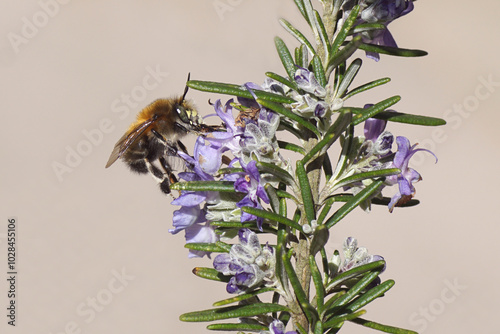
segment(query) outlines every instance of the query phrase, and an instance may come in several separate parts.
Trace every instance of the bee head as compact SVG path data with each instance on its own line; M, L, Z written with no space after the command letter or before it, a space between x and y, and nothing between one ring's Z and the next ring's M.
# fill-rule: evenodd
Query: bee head
M198 115L198 113L194 107L188 101L184 100L175 106L176 111L178 116L180 120L187 129L196 131L200 128L200 124L202 124L202 119Z

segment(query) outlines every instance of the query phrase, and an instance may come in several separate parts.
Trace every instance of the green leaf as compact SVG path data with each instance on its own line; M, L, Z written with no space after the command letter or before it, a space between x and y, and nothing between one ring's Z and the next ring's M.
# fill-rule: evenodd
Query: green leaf
M262 231L260 231L254 222L249 222L241 223L240 221L236 222L228 222L218 221L216 222L210 222L210 225L217 228L216 233L219 231L223 231L227 229L233 230L236 229L238 230L242 228L247 228L257 233L269 233L276 234L277 232L276 228L268 223L264 222L262 226Z
M291 143L283 141L278 140L278 142L279 148L288 150L293 151L299 153L303 155L305 154L305 152L304 148L298 145Z
M317 220L318 222L318 224L322 224L324 220L329 212L333 204L336 200L336 197L330 197L323 203L325 203L323 207Z
M326 227L325 225L318 225L314 231L312 241L311 239L310 253L311 255L315 255L322 249L323 249L327 242L329 238L329 231Z
M293 221L297 223L299 222L302 216L302 213L300 209L298 208L297 207L294 213L293 220Z
M272 185L268 184L267 183L264 187L269 198L271 207L274 212L275 213L279 213L280 207L280 199L277 194L276 191L276 190Z
M287 79L275 73L271 72L265 72L266 76L276 81L281 83L286 86L294 90L298 90L297 84L294 82L290 81Z
M239 295L213 303L213 305L211 306L217 307L224 306L230 304L235 303L252 298L260 294L268 292L274 291L274 288L268 287L264 288L262 288L258 290Z
M243 305L225 307L221 308L198 311L183 314L178 318L182 321L187 322L203 322L227 319L245 317L250 317L260 315L264 315L271 312L288 311L290 310L286 307L282 305L268 303L261 303L257 304Z
M322 168L323 168L325 175L326 182L328 182L332 176L333 175L333 171L331 161L329 157L328 152L325 152L325 156L324 156Z
M374 182L362 190L357 194L353 196L351 200L347 202L329 218L325 224L329 228L330 228L343 218L355 208L360 204L378 191L384 180L380 180Z
M222 323L218 324L212 324L207 326L207 329L211 330L226 331L245 331L258 332L268 330L268 327L259 324L237 323Z
M354 298L372 282L380 275L380 271L377 271L368 273L362 278L342 296L332 303L327 311L325 311L325 314L330 313L334 314L338 312L344 313L342 305L343 306L348 303Z
M310 24L310 22L305 9L303 0L294 0L295 3L305 20Z
M320 41L318 25L311 1L312 0L303 0L303 3L304 7L310 26L317 41Z
M351 122L348 128L341 144L342 149L334 172L329 182L334 182L336 178L338 178L344 172L347 167L348 162L349 158L349 154L352 150L353 143L354 139L354 127Z
M397 334L418 334L417 332L400 328L391 326L385 325L364 319L358 318L357 319L351 320L350 321L357 324L370 328L384 332L388 333Z
M330 271L328 259L325 248L322 248L320 251L321 258L322 262L323 274L325 277L325 278L329 276ZM337 251L336 251L337 253L339 252ZM335 251L334 254L336 254Z
M232 247L232 245L221 241L216 241L215 243L217 247L218 247L225 250L225 252L229 253Z
M298 223L294 222L294 221L275 213L261 209L259 209L251 207L243 207L240 209L244 212L273 221L289 226L302 232L302 228Z
M354 6L349 15L343 24L339 32L333 42L331 48L331 54L335 56L340 47L344 42L355 22L356 22L360 7L361 6L357 5L355 6Z
M332 304L334 303L340 298L346 294L346 290L341 290L338 292L329 299L325 304L323 309L325 310L329 310L330 309ZM324 313L326 312L323 312L322 317L324 317ZM325 320L324 318L323 320Z
M332 126L328 130L324 136L324 138L316 144L302 160L302 164L307 164L318 152L322 151L326 151L347 128L350 123L352 118L352 114L350 113L342 112L338 117Z
M190 181L188 182L178 182L170 186L171 190L190 191L206 191L227 192L236 192L234 189L234 182L226 181Z
M306 294L302 287L302 286L293 266L291 263L291 258L293 253L293 249L290 249L288 253L283 254L283 263L291 285L297 298L297 300L301 305L302 309L311 323L314 319L320 318L316 311L309 302Z
M197 276L206 279L222 282L229 282L230 278L229 276L226 276L214 269L215 268L195 267L192 272Z
M372 204L378 205L382 205L386 206L390 203L391 199L392 198L387 197L379 198L376 197L371 200ZM398 207L411 207L420 204L420 201L416 199L412 199L407 202L403 204L398 205Z
M402 113L398 112L389 111L385 111L376 115L375 118L395 122L411 124L415 125L430 126L439 126L447 124L444 119L425 116L415 115Z
M357 312L339 316L333 317L328 321L324 323L323 327L326 328L330 328L336 326L342 322L343 322L355 319L361 316L366 313L365 309Z
M376 45L372 44L362 43L358 48L365 51L372 52L394 56L407 57L418 57L425 56L428 54L426 51L420 50L405 49L401 48L385 46Z
M331 46L328 35L326 31L326 29L320 14L319 15L318 11L314 10L315 18L315 19L317 23L317 28L319 37L325 51L326 59L328 59L331 48Z
M296 122L305 128L316 134L319 138L320 134L318 129L305 119L289 110L280 104L268 101L260 100L262 99L257 99L257 102L263 106L272 110Z
M304 56L303 54L304 50L303 43L300 47L296 47L295 50L295 64L300 67L303 67L304 65L303 58L304 60Z
M395 104L401 100L401 96L394 96L392 97L384 100L366 109L364 113L353 118L353 124L356 125L361 123L368 119L373 117L384 110Z
M183 246L186 248L192 250L209 252L226 253L227 253L226 249L221 247L220 247L214 243L187 243Z
M291 186L295 184L295 182L292 176L285 170L274 164L262 162L258 161L256 164L257 169L261 172L271 174L279 179L279 181Z
M225 168L220 168L217 172L218 175L222 175L235 173L239 173L244 172L244 169L242 168L229 167Z
M187 82L187 86L194 89L202 91L210 92L218 94L223 94L242 97L246 98L253 99L253 95L244 87L238 85L206 81L198 81L192 80ZM291 98L281 95L263 91L259 90L253 90L256 96L261 99L278 103L292 103L296 101Z
M317 55L314 55L312 62L312 66L314 74L317 79L319 84L323 87L325 87L327 83L327 81L324 70L323 65L320 59Z
M332 70L348 59L359 47L360 43L361 45L362 37L359 35L352 39L349 43L338 52L332 55L329 60L327 65L326 76L328 77Z
M296 329L298 330L299 334L308 334L308 331L305 330L300 323L296 323L295 326L297 327Z
M315 55L316 55L316 51L312 45L302 33L298 30L290 23L286 20L282 18L282 19L278 20L285 30L286 30L302 44L306 46L310 54Z
M314 330L314 334L322 334L324 333L323 324L321 321L317 321L319 322L316 322Z
M348 305L347 305L345 309L351 312L354 312L358 310L384 294L395 285L394 280L388 280L384 282L371 289L359 297Z
M285 198L280 198L280 201L279 214L284 217L287 217L287 202Z
M355 88L347 94L344 97L344 101L345 100L355 95L368 90L387 83L391 81L391 79L389 78L383 78L381 79L375 80Z
M276 255L276 271L275 269L276 276L288 295L290 293L288 283L288 278L283 262L283 258L285 255L286 248L285 246L287 232L282 224L278 230L277 238Z
M299 159L296 163L296 176L298 180L299 184L298 185L300 189L302 198L302 202L306 216L307 220L309 224L316 219L315 212L315 206L309 181L304 165L302 163Z
M367 179L372 179L384 177L392 175L396 175L401 173L401 170L397 168L391 168L389 169L383 169L366 172L358 173L340 180L335 184L335 188L337 189L344 186L352 183L361 181Z
M273 291L272 302L274 304L279 304L280 297L281 297L279 293L275 291L274 293ZM273 319L278 319L278 315L277 312L275 312L271 315Z
M281 190L277 190L277 195L281 198L285 198L292 199L293 201L297 203L297 199L291 194L285 191Z
M315 256L311 255L309 257L309 265L311 272L311 274L315 288L316 292L317 313L322 314L323 310L325 294L325 292L322 280L321 274L315 260Z
M368 272L376 271L380 271L385 265L385 260L380 260L356 267L351 269L336 276L330 281L326 287L326 292L329 293L336 287L348 280L352 278L357 277L364 274Z
M358 58L351 62L351 63L347 69L339 86L336 96L342 97L347 90L350 85L360 69L362 64L362 60Z
M275 37L275 45L282 63L290 79L293 80L296 70L294 62L289 50L288 49L286 45L282 39L278 37Z
M386 27L384 24L376 23L363 23L355 26L349 33L350 35L355 34L356 34L368 31L381 30L386 29Z

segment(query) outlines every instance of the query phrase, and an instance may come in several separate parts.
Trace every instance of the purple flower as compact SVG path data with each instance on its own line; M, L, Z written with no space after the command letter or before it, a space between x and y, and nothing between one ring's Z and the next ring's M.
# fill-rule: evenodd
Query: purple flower
M225 124L226 128L226 132L213 132L206 138L213 146L219 149L221 153L230 150L234 156L239 157L241 154L241 148L240 143L241 137L245 129L237 124L236 123L232 111L232 105L233 101L231 98L223 107L220 99L215 102L214 107L217 114Z
M214 176L213 175L217 173L222 163L222 152L218 147L207 143L204 138L199 136L195 144L193 158L183 152L179 152L179 155L191 166L192 172L183 172L178 174L180 178L186 181L214 181ZM181 196L172 202L172 204L185 206L196 205L204 201L211 202L216 197L216 193L204 192L196 192L187 191L182 192Z
M182 206L179 210L174 211L173 218L173 229L168 230L171 234L176 234L183 230L185 231L186 243L212 243L218 240L214 228L208 225L206 217L206 209L199 206L204 202L212 203L217 200L217 193L213 192L197 191L183 191L179 197L172 201L172 204ZM186 181L209 181L214 180L213 174L220 168L221 160L221 154L218 149L206 144L205 140L200 136L195 143L194 156L192 157L180 151L179 154L187 163L192 168L193 172L187 172L179 173L179 177ZM210 256L209 252L194 251L190 250L188 257L201 257L205 255Z
M240 243L232 246L229 253L219 254L214 260L213 264L215 269L225 275L232 275L232 276L226 287L227 293L239 293L261 285L265 278L274 279L275 259L273 248L267 245L262 248L256 234L248 229L241 229L238 234Z
M381 120L372 118L370 118L365 121L364 132L365 140L371 142L367 144L369 147L370 155L384 156L390 153L394 139L393 135L389 131L384 131L387 123L385 120ZM365 108L369 107L371 105L366 105Z
M291 104L292 109L295 113L299 114L304 117L309 118L315 117L318 118L324 118L328 110L328 105L326 102L317 99L309 94L302 95L296 94L292 97L297 101Z
M184 206L174 212L173 217L173 223L174 229L169 229L169 233L176 234L184 229L185 235L186 243L213 243L219 240L218 236L215 232L214 228L207 223L203 224L206 220L205 215L207 211L200 209L199 205L193 206ZM206 254L210 258L210 252L189 250L188 256L189 258L198 257L202 257Z
M298 67L295 73L294 79L297 84L299 88L320 98L325 96L326 92L325 88L321 86L315 77L315 73L304 68L296 66Z
M377 0L363 10L360 15L362 20L369 23L380 23L387 24L393 21L398 18L407 14L413 10L414 6L412 0Z
M252 160L245 166L243 166L245 173L236 173L240 177L235 181L234 186L235 190L247 194L237 205L240 208L245 206L262 209L262 206L260 205L259 198L268 204L270 202L264 187L261 183L261 180L259 172L256 166L256 160ZM241 216L241 222L253 220L257 219L257 225L260 230L262 229L263 218L259 217L243 212Z
M286 93L291 89L279 82L267 77L262 85L262 89L265 91L275 93L282 95L286 95Z
M392 35L386 26L393 21L407 14L413 10L414 6L412 0L376 0L371 3L365 2L361 4L361 12L358 20L356 24L367 23L379 23L385 25L385 29L368 31L361 33L362 38L365 43L369 43L377 45L392 47L398 47ZM350 0L345 3L343 8L347 16L355 3L355 1ZM378 61L380 58L379 54L374 52L366 52L367 57Z
M280 117L275 113L262 108L259 113L259 117L256 121L247 123L240 143L242 152L242 160L245 164L250 162L253 158L254 155L258 161L280 164L283 162L282 161L278 151L280 149L275 135L280 122Z
M423 151L427 152L433 155L437 161L437 157L430 150L424 149L415 149L416 145L410 146L410 141L405 137L399 135L396 139L398 150L395 155L391 167L400 169L401 173L397 175L393 175L386 178L386 183L390 185L398 184L398 191L392 198L389 204L389 211L392 212L395 206L403 205L411 199L412 199L415 194L415 189L412 182L419 182L422 178L418 172L408 166L411 158L416 152Z
M273 320L269 326L269 331L261 331L260 334L285 334L285 330L285 325L279 320ZM297 332L295 331L288 331L286 334L297 334Z
M380 134L384 131L387 123L386 121L373 118L370 118L365 121L364 130L364 135L366 140L370 140L373 142L375 142ZM372 105L365 105L365 108L367 108Z

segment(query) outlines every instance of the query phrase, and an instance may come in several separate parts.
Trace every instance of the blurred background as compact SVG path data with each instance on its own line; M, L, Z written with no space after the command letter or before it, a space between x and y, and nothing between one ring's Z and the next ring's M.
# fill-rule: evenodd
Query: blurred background
M0 6L0 103L2 122L1 138L0 291L0 333L202 333L206 323L182 323L177 319L181 313L209 308L214 301L226 298L225 286L196 278L190 271L195 266L211 266L211 259L187 259L183 235L169 235L174 208L149 176L132 175L121 161L105 170L104 166L114 145L133 120L136 113L154 99L182 93L188 71L193 79L236 83L263 82L265 71L284 72L274 47L273 36L282 36L291 49L297 45L276 21L282 16L300 28L305 26L292 1L237 0L185 1L121 1L3 0ZM353 86L388 75L392 82L349 102L360 106L400 94L403 98L395 107L398 111L445 118L449 124L437 129L390 123L387 129L433 151L439 158L437 165L427 153L417 154L411 161L425 179L416 185L420 206L388 212L386 207L376 206L369 215L357 209L332 231L329 251L339 248L346 237L353 236L372 253L384 256L389 266L381 278L397 280L394 289L368 307L366 318L427 333L497 333L493 311L499 312L499 220L497 215L499 147L495 132L500 120L500 69L497 61L500 2L493 0L469 2L443 1L417 1L413 13L389 25L400 47L428 50L429 56L407 60L385 56L377 63L358 53L365 63ZM17 218L17 327L7 326L7 220L12 216ZM207 101L218 96L190 90L189 94L203 115L213 112ZM342 333L368 333L373 331L348 323Z

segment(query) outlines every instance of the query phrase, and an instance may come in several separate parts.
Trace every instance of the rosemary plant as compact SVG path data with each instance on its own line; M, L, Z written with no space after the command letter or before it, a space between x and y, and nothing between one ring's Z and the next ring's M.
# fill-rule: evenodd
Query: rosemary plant
M391 212L397 207L416 205L414 184L421 179L418 172L408 166L411 158L417 151L434 155L430 151L417 148L404 136L395 136L385 128L389 121L434 127L446 123L442 119L407 114L389 109L401 99L398 95L362 106L347 106L351 97L389 82L390 78L382 78L355 87L351 86L363 63L360 58L352 59L356 50L364 50L368 58L378 60L381 55L416 57L426 55L424 51L399 48L388 29L390 22L412 11L414 2L407 0L322 0L317 3L323 6L318 12L309 0L293 0L312 32L312 41L285 19L280 19L281 24L298 42L292 53L280 37L275 38L276 49L284 67L283 74L268 72L263 84L248 83L241 85L202 81L189 81L187 85L193 89L234 96L225 103L218 100L213 105L217 115L222 121L224 129L198 137L192 155L180 152L190 170L179 174L180 182L173 184L171 188L182 192L171 204L181 206L174 214L172 234L184 230L190 257L202 257L215 252L213 266L194 268L194 275L224 284L231 297L214 303L214 308L180 315L183 322L214 322L207 327L211 330L253 332L282 334L286 327L296 333L337 333L346 321L390 333L413 333L412 331L381 324L364 318L364 307L386 293L394 284L394 280L381 281L380 276L387 266L381 256L371 255L352 238L347 238L341 250L328 255L325 249L332 228L358 206L367 211L374 205L387 205ZM275 242L263 244L258 239L261 234L273 235ZM293 161L285 155L291 150L300 159ZM334 160L330 156L334 145L340 153Z

